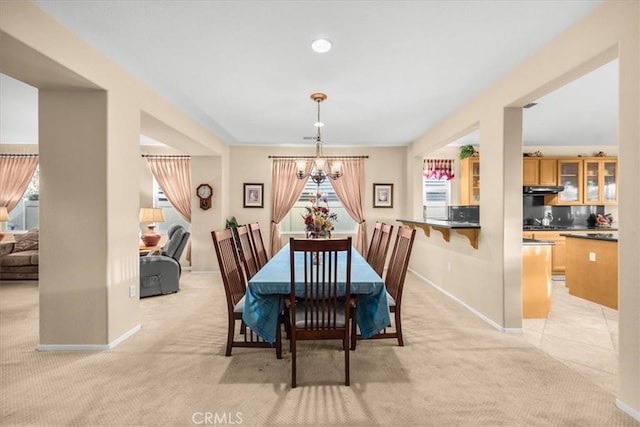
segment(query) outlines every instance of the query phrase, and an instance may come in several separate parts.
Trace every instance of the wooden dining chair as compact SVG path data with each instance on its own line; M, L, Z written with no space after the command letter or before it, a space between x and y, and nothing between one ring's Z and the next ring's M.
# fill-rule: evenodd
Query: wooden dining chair
M296 388L297 340L308 340L340 339L345 353L345 385L350 385L349 351L351 284L351 237L343 239L290 239L291 295L285 302L289 308L291 319L291 336L290 340L292 359L292 388ZM339 285L339 281L344 282L344 289ZM322 261L314 262L314 257Z
M249 280L256 274L259 269L258 263L254 251L249 231L249 227L246 225L236 227L236 232L239 252L243 263L247 280Z
M367 254L366 261L373 267L374 260L379 243L381 235L380 233L382 225L382 222L378 221L375 224L370 242L370 245Z
M252 239L253 246L256 257L258 268L262 268L269 260L264 244L261 231L260 224L256 222L249 224L249 228Z
M272 349L275 345L277 359L282 359L282 352L280 328L276 331L276 341L274 345L263 340L256 334L244 325L242 318L246 288L246 280L234 241L233 229L220 230L211 232L225 290L228 318L228 330L225 356L230 356L233 347L267 347ZM236 323L239 319L240 323L239 333L242 337L242 341L235 341Z
M377 246L372 264L370 264L376 272L381 277L383 276L384 268L391 240L391 236L393 231L393 225L382 223L380 231L380 235L379 242Z
M384 280L387 291L387 296L389 304L390 312L394 314L394 327L395 331L389 332L386 329L371 338L397 338L399 346L404 346L403 341L401 319L401 305L404 285L410 257L415 236L416 230L401 226L397 232L395 243Z

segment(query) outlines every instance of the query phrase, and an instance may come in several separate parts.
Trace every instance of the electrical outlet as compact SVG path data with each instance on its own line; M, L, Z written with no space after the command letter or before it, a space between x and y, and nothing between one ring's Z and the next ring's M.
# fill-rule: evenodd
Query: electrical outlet
M590 252L589 255L589 261L594 262L596 261L596 253L592 252Z
M136 287L135 285L131 285L129 288L129 296L130 298L134 298L136 295Z
M447 270L450 271L451 271L451 261L448 261L447 264Z

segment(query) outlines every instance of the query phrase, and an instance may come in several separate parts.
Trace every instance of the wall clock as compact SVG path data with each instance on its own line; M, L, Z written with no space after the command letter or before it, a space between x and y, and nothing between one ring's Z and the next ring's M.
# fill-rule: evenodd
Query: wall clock
M199 198L199 202L200 208L204 210L208 210L211 206L212 190L211 186L207 184L200 184L197 188L197 195Z

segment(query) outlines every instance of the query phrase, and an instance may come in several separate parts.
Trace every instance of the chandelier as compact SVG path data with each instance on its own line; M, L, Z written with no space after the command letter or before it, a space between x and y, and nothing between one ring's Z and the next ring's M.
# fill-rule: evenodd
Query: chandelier
M331 165L330 171L327 171L327 166L326 158L322 156L322 146L321 133L320 128L324 125L320 120L320 103L326 99L327 95L323 93L313 93L310 98L317 103L317 121L315 125L317 129L316 140L316 153L312 169L310 173L305 173L307 162L304 160L297 161L297 171L296 175L298 179L302 179L311 178L318 186L328 178L335 180L342 176L342 163L338 161L333 161Z

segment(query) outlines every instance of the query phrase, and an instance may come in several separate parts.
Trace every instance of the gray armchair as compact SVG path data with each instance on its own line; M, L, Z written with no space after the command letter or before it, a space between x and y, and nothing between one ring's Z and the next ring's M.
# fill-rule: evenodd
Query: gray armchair
M190 234L184 227L176 224L170 227L168 233L168 239L159 255L149 255L140 257L140 298L144 297L172 293L179 291L179 281L181 273L181 266L179 261L188 241Z

